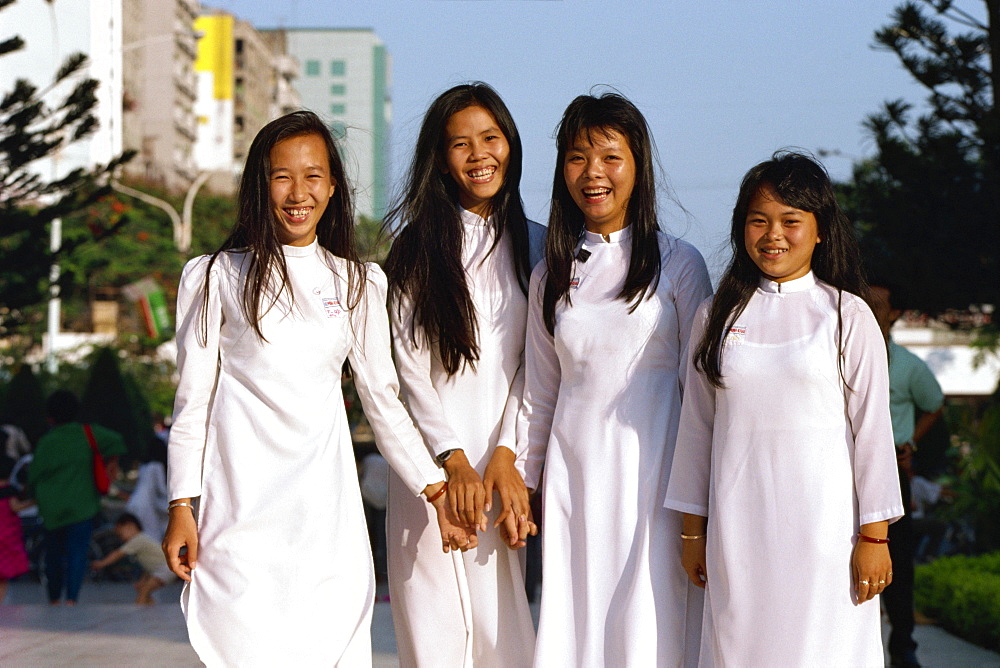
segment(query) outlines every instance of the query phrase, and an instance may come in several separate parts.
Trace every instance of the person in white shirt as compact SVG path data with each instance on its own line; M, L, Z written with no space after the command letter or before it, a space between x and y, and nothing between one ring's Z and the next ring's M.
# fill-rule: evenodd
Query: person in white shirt
M509 110L491 86L478 82L455 86L436 97L425 114L404 193L385 221L395 238L384 267L389 280L394 349L403 398L429 450L447 473L449 502L468 527L480 530L478 547L462 553L442 554L436 547L440 537L430 529L428 507L413 498L399 475L391 475L387 526L390 592L400 663L407 666L530 666L534 645L534 630L525 592L523 553L514 552L536 528L531 520L528 493L514 460L523 443L516 429L523 388L523 354L527 304L526 291L532 263L540 259L544 227L526 219L520 198L521 140Z
M178 293L177 328L179 381L168 451L169 520L163 548L172 571L187 582L181 600L192 645L206 665L371 665L370 629L376 584L341 384L342 369L347 361L379 448L415 497L422 492L434 505L440 530L437 550L474 546L476 536L449 520L444 481L398 398L398 382L392 363L384 275L376 265L360 263L355 248L351 193L339 152L327 126L311 111L298 111L266 124L252 142L240 184L236 227L218 252L191 260L184 269Z
M682 413L666 505L684 512L682 564L692 582L707 589L701 662L708 666L883 666L878 596L893 580L887 538L888 524L903 515L893 447L886 342L864 297L868 295L852 226L840 209L825 169L808 156L782 151L750 170L744 178L732 216L731 243L734 255L713 299L703 303L693 329Z
M660 230L657 214L653 140L642 113L624 96L611 93L576 98L566 109L557 130L557 153L545 262L535 267L530 284L524 410L529 436L525 459L527 487L541 489L543 566L540 616L534 666L688 666L697 660L702 594L676 565L681 551L674 538L681 528L681 513L662 507L681 404L683 358L697 305L712 292L704 259L693 246Z

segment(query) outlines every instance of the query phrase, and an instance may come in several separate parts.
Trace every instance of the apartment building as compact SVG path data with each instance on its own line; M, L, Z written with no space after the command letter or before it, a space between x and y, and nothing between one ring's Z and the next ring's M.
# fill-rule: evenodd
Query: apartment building
M340 139L347 170L356 192L356 207L358 214L377 219L384 215L389 194L388 171L388 146L391 117L391 60L385 46L370 28L332 29L287 29L272 31L281 35L271 39L284 39L288 53L298 61L302 71L295 85L301 97L302 106L314 111L326 121L336 137Z
M194 22L200 10L199 0L131 0L124 4L124 26L125 40L122 48L124 81L123 102L123 148L137 150L137 155L126 167L127 177L159 185L173 191L184 191L198 174L194 158L196 123L194 111L196 92L194 65L197 54Z

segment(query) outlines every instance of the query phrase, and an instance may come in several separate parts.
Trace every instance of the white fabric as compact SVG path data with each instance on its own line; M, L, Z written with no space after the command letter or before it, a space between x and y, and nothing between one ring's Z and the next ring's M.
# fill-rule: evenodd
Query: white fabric
M940 485L920 475L915 475L911 480L911 500L913 505L912 514L912 519L924 519L930 507L934 506L940 500L944 488Z
M851 391L844 388L838 367L838 292L810 275L780 284L764 280L726 336L722 357L725 390L715 390L689 361L684 405L666 505L684 512L707 517L707 586L702 665L731 666L883 666L878 599L856 606L850 559L860 524L898 518L902 513L889 410L888 368L885 341L867 304L852 294L842 293L843 374ZM709 303L703 304L690 339L692 352L701 339Z
M530 665L534 643L534 630L525 592L523 551L510 551L494 528L479 534L479 546L462 554L444 554L426 503L415 502L405 491L398 476L390 476L390 503L387 521L389 579L398 652L401 666L436 666L517 667ZM464 235L462 260L470 293L475 306L480 358L474 371L467 366L451 377L444 371L436 345L428 343L419 330L416 346L410 334L413 315L412 303L403 298L391 308L396 359L404 400L429 449L435 454L460 447L481 477L498 445L517 451L516 423L523 389L523 353L527 302L515 275L509 237L490 252L494 240L493 227L471 212L462 211ZM490 527L499 510L496 496L490 515Z
M140 466L135 487L125 506L125 511L134 515L141 523L143 532L157 541L161 541L166 529L168 517L167 505L169 500L167 489L165 468L162 462L156 461L150 461Z
M234 252L221 254L212 268L207 341L201 336L203 284L208 257L195 258L185 267L178 294L179 383L169 450L169 485L171 498L200 496L198 565L181 598L192 645L207 665L371 666L370 625L374 592L374 575L356 469L341 388L342 364L349 359L360 397L382 452L405 480L411 495L442 479L397 397L398 384L390 356L385 276L376 265L368 265L363 301L353 310L347 310L346 262L314 244L307 247L283 247L295 303L286 291L261 319L264 341L257 337L239 309L248 255Z
M545 265L536 266L532 276L526 349L525 415L528 421L527 485L537 485L543 464L543 583L535 666L678 666L692 663L697 656L702 594L680 569L680 514L662 507L671 462L682 393L680 372L691 324L698 305L712 290L703 258L690 244L660 233L662 268L656 292L629 314L630 304L618 298L631 258L631 236L628 228L610 235L610 243L588 232L581 247L591 253L586 262L576 262L577 287L571 287L572 305L557 304L554 338L544 327L542 311Z
M370 453L362 459L360 470L360 487L363 500L371 507L378 510L385 510L388 503L388 487L391 468L386 460L378 453Z

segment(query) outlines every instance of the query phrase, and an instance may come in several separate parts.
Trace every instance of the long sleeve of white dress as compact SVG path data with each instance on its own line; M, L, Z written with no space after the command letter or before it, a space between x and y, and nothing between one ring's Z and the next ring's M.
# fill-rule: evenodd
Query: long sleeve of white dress
M887 493L885 482L898 475L894 454L887 446L892 440L891 415L887 411L890 395L887 350L883 336L876 320L869 308L854 295L844 295L844 372L846 383L846 405L854 442L854 474L860 524L882 521L896 522L903 514L899 495Z
M399 295L393 305L392 330L397 369L408 409L416 422L431 453L436 456L448 450L464 447L448 420L439 394L432 382L432 356L431 345L421 331L416 332L417 342L411 335L414 315L412 301L404 295Z
M527 375L534 381L525 387L522 409L526 426L527 444L520 457L523 462L525 485L530 489L537 489L540 483L546 455L559 388L560 366L554 339L545 327L542 304L546 271L545 263L541 262L533 270L529 286L529 304L525 351L525 364Z
M682 404L679 431L665 506L682 512L707 517L708 513L712 451L710 446L712 442L715 416L715 389L695 367L694 353L702 338L709 308L712 301L711 296L702 303L692 324L685 366L681 373L685 377L684 390L685 399Z
M177 368L180 378L176 393L168 456L168 486L170 499L196 497L201 494L202 464L209 424L210 409L219 370L220 334L223 321L221 298L222 283L218 279L218 266L213 267L208 306L206 311L203 304L205 276L209 261L208 255L191 259L183 269L178 291L176 314Z
M373 429L379 449L396 473L400 476L416 496L428 485L445 480L442 473L428 454L410 417L399 400L399 383L391 356L392 345L386 304L387 296L387 279L379 266L371 262L367 266L368 280L363 300L358 309L357 336L348 358L351 364L360 398L367 418Z

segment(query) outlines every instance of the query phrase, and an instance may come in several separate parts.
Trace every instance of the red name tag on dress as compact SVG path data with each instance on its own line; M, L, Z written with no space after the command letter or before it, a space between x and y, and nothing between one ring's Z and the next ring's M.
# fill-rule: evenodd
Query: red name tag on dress
M341 305L340 300L335 298L328 298L324 297L322 300L323 307L328 318L341 316L345 311Z

